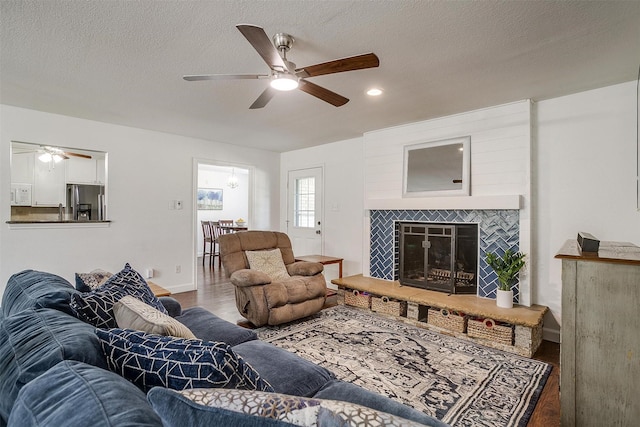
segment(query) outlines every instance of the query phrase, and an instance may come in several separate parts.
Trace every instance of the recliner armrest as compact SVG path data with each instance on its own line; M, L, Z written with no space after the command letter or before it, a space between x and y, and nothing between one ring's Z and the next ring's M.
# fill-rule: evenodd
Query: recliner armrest
M302 261L297 261L286 266L288 273L292 276L313 276L322 272L324 267L321 263Z
M260 271L248 269L241 269L236 271L231 274L230 279L233 285L240 287L256 286L261 285L265 285L271 283L271 279L264 273Z

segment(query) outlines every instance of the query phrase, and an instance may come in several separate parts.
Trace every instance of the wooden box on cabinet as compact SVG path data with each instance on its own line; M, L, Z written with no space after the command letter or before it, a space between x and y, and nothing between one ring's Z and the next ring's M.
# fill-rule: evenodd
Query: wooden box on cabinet
M640 299L640 248L629 243L601 242L598 253L582 253L577 242L572 240L566 243L555 258L562 259L562 317L560 371L561 426L573 426L636 425L640 419L640 318L638 303Z

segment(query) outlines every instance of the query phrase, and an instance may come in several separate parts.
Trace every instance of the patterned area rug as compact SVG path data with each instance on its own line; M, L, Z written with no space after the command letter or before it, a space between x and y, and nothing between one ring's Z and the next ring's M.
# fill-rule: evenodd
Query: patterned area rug
M302 321L275 327L264 327L257 330L260 339L293 352L330 370L339 378L392 398L455 426L526 426L537 401L552 368L549 364L493 349L414 326L366 311L346 306L334 306Z

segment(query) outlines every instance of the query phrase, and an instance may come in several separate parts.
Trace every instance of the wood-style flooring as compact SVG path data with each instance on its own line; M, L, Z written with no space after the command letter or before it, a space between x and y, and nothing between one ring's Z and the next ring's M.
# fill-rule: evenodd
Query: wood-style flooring
M234 288L222 268L215 264L215 269L209 269L208 262L203 269L201 259L197 274L198 290L171 295L179 301L184 308L199 306L206 308L218 316L233 323L244 323L244 319L236 309ZM560 425L559 378L559 344L547 341L543 341L542 345L533 358L552 364L553 369L529 422L527 426L536 427L556 427ZM334 305L335 301L328 300L328 305Z

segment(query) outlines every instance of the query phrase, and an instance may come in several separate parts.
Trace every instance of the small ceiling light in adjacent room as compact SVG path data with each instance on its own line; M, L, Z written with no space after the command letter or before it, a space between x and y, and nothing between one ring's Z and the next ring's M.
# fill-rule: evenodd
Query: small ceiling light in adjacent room
M228 179L227 186L233 189L237 188L239 185L238 179L236 175L235 176L235 171L232 167L232 172Z
M298 80L294 75L284 73L286 74L275 74L272 79L270 83L271 87L277 90L282 91L288 91L296 89L299 85Z
M369 88L371 89L367 90L366 94L370 96L378 96L382 95L383 92L382 89L378 88Z

